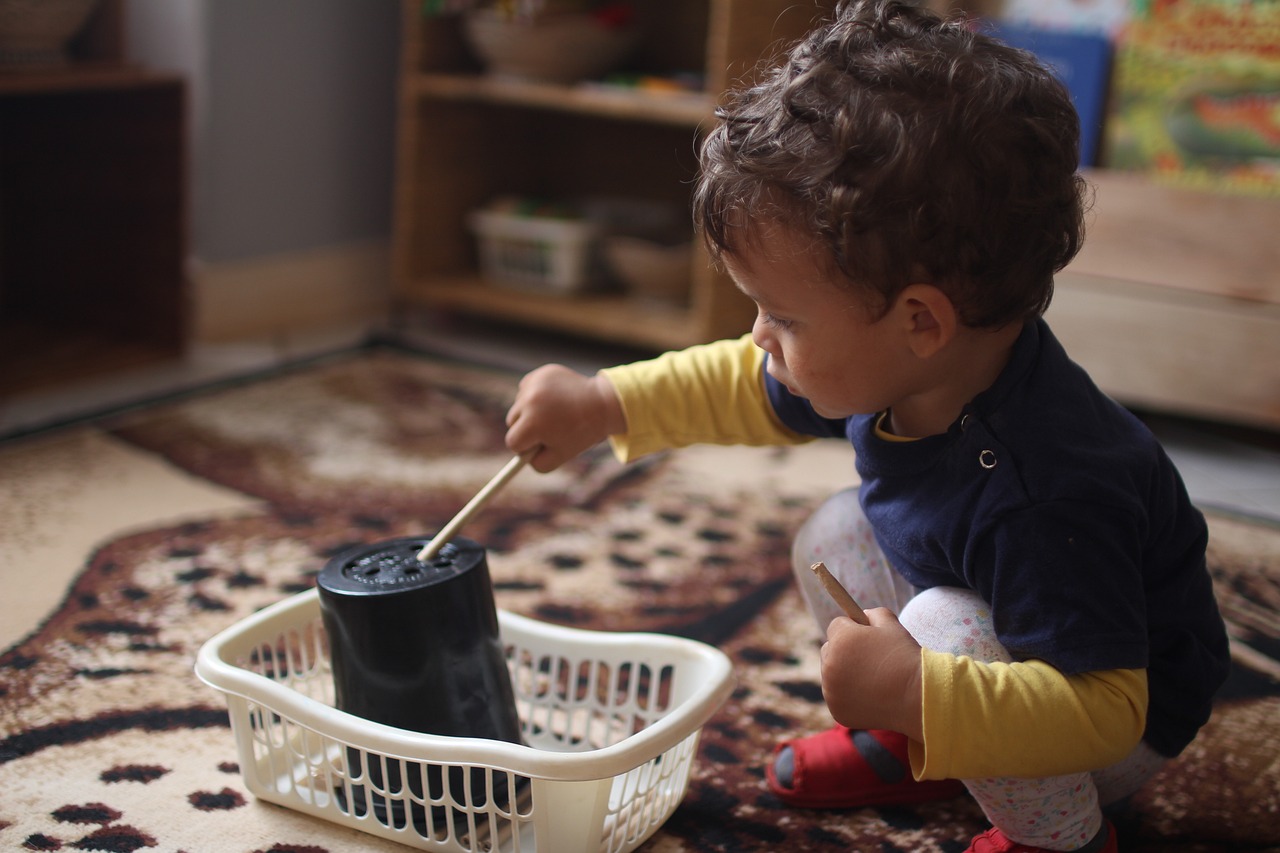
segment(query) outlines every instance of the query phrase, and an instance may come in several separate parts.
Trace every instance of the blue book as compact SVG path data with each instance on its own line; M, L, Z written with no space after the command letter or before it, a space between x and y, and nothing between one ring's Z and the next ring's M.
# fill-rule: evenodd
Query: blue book
M1058 76L1071 93L1081 124L1081 167L1096 165L1105 117L1112 52L1111 42L1100 33L1051 30L1012 23L991 21L984 24L984 31L1011 46L1033 53Z

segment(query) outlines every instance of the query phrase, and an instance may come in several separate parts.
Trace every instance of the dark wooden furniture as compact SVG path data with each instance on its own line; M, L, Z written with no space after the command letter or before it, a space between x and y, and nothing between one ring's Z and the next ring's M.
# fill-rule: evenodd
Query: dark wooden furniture
M181 77L144 70L124 62L121 34L122 1L104 3L74 45L70 64L42 69L0 67L0 396L38 388L181 353L186 338L188 294L184 272L186 241L185 85Z

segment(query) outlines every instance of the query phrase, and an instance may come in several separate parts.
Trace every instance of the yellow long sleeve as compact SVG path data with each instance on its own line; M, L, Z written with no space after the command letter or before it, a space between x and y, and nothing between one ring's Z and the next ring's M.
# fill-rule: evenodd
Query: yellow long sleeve
M656 451L703 443L761 446L802 443L811 439L787 429L776 417L764 391L761 372L765 353L753 344L749 335L737 339L720 341L665 354L654 359L602 370L603 374L614 387L626 417L627 433L610 438L616 456L625 462Z
M1101 768L1119 761L1133 749L1144 732L1148 696L1146 670L1115 670L1066 675L1044 662L982 663L966 657L922 649L924 745L913 744L912 765L918 779L1052 776Z

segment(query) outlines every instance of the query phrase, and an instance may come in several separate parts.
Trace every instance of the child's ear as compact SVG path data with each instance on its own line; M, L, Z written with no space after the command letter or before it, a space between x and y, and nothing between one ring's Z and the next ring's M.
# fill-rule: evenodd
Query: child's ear
M902 324L908 335L908 344L917 357L924 359L931 357L944 348L955 337L959 321L955 307L949 297L935 286L927 284L913 284L900 291L897 303L901 312Z

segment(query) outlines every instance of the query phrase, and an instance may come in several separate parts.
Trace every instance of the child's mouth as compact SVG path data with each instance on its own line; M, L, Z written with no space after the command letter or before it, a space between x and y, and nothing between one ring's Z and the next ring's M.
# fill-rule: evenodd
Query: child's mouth
M780 384L793 396L803 396L797 390L793 384L777 374L774 370L770 369L768 372L771 378Z

